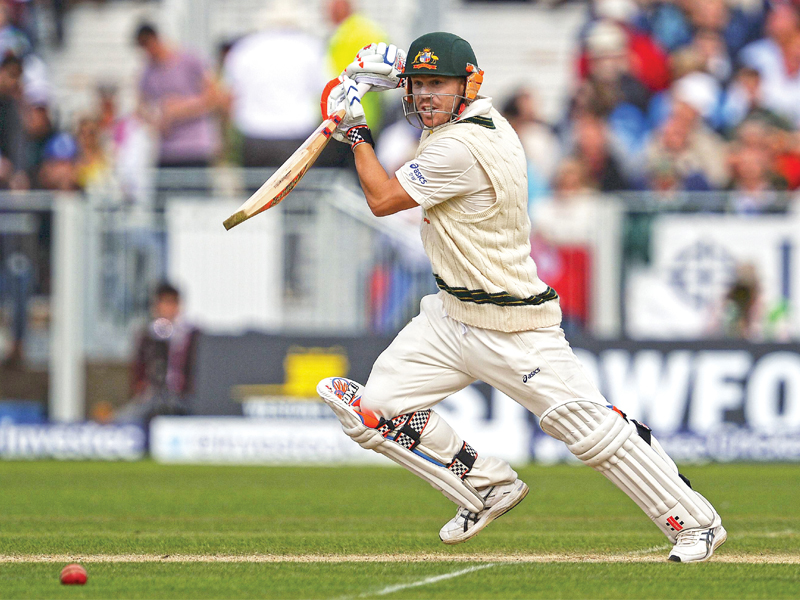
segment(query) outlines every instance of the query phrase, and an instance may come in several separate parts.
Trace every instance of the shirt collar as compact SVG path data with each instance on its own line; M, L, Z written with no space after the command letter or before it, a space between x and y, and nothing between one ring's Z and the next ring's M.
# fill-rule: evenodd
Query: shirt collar
M492 99L489 97L479 97L468 105L464 111L456 120L456 122L469 118L479 116L488 116L492 108Z
M448 122L427 131L431 133L468 118L483 116L488 116L492 108L492 99L489 97L479 97L469 104L458 118L453 121Z

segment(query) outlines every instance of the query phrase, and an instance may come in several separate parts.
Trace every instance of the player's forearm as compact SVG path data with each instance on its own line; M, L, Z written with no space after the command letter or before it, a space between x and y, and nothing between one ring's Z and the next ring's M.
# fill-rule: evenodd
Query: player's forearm
M388 175L376 157L373 147L369 144L363 143L355 147L354 151L356 168L367 203L373 214L378 217L390 215L418 205L405 192L396 180Z
M354 150L356 168L366 200L372 212L377 216L383 216L388 213L384 211L386 195L382 190L390 178L378 160L373 148L370 144L363 143L357 146Z

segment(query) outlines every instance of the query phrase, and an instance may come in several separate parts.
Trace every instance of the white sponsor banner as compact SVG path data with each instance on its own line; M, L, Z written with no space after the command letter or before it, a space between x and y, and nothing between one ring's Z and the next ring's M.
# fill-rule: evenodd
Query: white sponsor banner
M773 461L792 462L800 462L800 432L790 433L766 433L738 428L727 428L707 434L679 433L660 435L657 439L669 456L678 463L732 462L736 461L769 462ZM565 445L543 434L536 436L532 444L532 456L538 463L551 464L561 462L579 463L578 459L569 452Z
M262 464L306 464L381 463L388 460L376 453L364 451L344 434L338 421L334 419L315 420L265 419L241 417L157 417L150 424L150 449L152 457L158 462L171 463Z
M0 459L37 459L46 458L68 460L136 460L144 457L145 447L145 437L142 428L132 425L102 425L94 423L70 424L15 424L9 420L1 420L0 425Z
M315 402L265 402L259 409L250 400L249 414L272 414L281 416L263 418L247 417L158 417L150 423L150 450L155 461L171 463L294 464L394 464L383 456L363 449L345 435L339 422L328 408ZM529 461L530 422L526 417L527 411L505 395L493 390L491 398L486 398L476 386L470 386L439 404L436 409L470 445L478 449L481 454L500 457L515 464Z
M739 270L751 269L758 281L760 322L766 338L796 335L800 332L796 321L778 324L778 331L768 331L767 319L787 296L791 302L789 314L800 315L800 219L796 214L750 218L733 215L660 215L654 222L651 234L651 265L629 273L626 289L626 333L633 339L697 339L710 336L719 336L724 298Z

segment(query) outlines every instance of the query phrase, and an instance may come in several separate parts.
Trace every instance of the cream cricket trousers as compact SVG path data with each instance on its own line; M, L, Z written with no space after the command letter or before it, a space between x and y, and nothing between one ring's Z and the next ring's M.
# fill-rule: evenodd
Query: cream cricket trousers
M570 399L581 398L606 402L584 371L571 349L560 327L556 326L521 332L507 333L469 326L448 317L437 294L422 298L420 313L397 336L375 362L362 397L361 406L387 419L407 413L431 408L450 395L464 388L476 380L484 381L507 395L538 416L551 406ZM447 465L462 447L463 440L437 413L433 412L419 442L439 461ZM517 475L507 462L497 458L481 456L481 448L475 448L479 455L467 479L477 489L513 482Z

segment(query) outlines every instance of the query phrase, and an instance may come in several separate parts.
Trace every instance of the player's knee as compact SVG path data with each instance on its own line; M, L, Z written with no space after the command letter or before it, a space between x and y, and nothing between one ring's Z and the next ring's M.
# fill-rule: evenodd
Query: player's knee
M378 419L382 418L389 420L401 413L393 411L392 403L380 395L370 393L369 386L366 387L361 399L361 411L375 415Z

